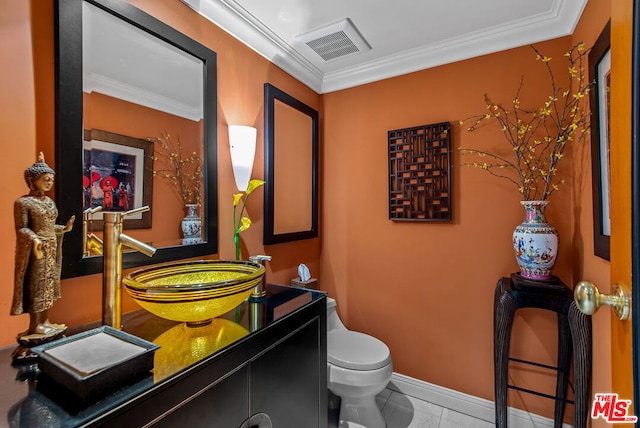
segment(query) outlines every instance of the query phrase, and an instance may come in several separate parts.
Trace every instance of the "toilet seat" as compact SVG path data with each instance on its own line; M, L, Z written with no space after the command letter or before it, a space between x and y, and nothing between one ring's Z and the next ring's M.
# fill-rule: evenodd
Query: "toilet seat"
M337 366L348 369L357 370L372 370L379 369L391 363L391 358L389 348L381 341L371 336L361 333L348 330L332 330L327 333L328 344L327 347L328 351L327 354L328 362Z

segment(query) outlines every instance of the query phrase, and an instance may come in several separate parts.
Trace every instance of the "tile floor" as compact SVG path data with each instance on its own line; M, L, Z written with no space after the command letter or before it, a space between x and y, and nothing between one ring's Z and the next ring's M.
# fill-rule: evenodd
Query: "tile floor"
M425 401L387 389L377 396L378 404L387 423L387 428L486 428L493 427L494 424L445 408L441 407Z
M445 408L430 403L386 388L382 393L377 396L376 400L387 423L387 428L488 428L494 426L494 424ZM337 421L337 412L329 412L329 428L339 428ZM337 402L330 397L329 404Z

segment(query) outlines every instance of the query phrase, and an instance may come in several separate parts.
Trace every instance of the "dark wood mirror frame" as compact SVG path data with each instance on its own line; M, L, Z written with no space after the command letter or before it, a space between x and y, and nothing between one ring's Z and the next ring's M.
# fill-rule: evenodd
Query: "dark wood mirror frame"
M98 7L115 16L202 60L204 65L204 144L205 170L204 189L206 196L203 211L203 243L191 245L160 248L152 258L136 252L124 253L123 258L123 267L128 268L186 258L214 254L218 252L217 143L217 86L216 53L123 0L57 0L55 11L55 50L56 54L55 77L56 199L60 219L66 221L72 215L77 216L73 231L66 234L63 246L62 277L67 278L102 272L102 256L83 257L82 216L82 201L80 189L82 184L83 98L82 59L82 3L86 2Z
M608 199L610 194L609 183L609 156L602 156L602 150L608 152L609 145L608 136L609 116L609 106L599 102L599 94L608 92L608 81L603 81L598 77L600 64L606 53L610 51L610 20L604 28L588 55L589 63L590 80L594 85L590 92L591 120L592 179L594 227L594 255L610 261L610 234L605 232L605 222L609 222L609 204ZM600 119L603 114L607 117L605 123ZM602 179L607 176L607 180Z
M265 145L264 164L266 181L264 195L264 245L274 244L318 237L318 112L305 104L267 82L264 87L265 111ZM311 229L282 233L275 233L274 228L276 222L275 215L275 163L275 105L276 99L311 118L311 133L310 138L311 146L311 208ZM290 167L295 168L295 164Z

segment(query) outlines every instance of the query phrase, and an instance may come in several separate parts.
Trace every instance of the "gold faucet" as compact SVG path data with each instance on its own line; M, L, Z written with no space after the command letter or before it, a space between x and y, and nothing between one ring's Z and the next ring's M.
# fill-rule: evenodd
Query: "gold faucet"
M103 255L103 241L98 236L91 232L87 235L85 245L85 256L99 255Z
M137 240L123 233L123 217L148 211L148 205L125 212L104 212L103 235L103 293L102 324L110 326L117 329L121 329L122 304L121 300L122 258L123 245L132 248L150 257L156 252L156 248Z
M258 284L254 289L250 297L254 299L260 299L266 296L266 272ZM249 261L259 264L264 264L265 261L271 261L272 257L267 255L257 255L255 256L250 256Z
M93 233L89 231L89 224L92 220L93 214L101 211L103 207L99 206L94 208L87 208L83 213L83 235L85 238L84 252L84 256L100 255L103 254L103 241L97 236Z

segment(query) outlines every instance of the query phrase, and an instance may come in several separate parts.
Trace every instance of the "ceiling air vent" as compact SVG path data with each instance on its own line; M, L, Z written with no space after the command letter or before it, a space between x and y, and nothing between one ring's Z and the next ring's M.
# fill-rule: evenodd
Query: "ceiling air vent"
M296 36L296 40L302 43L312 50L325 61L328 61L371 49L369 45L360 34L349 19L347 18L340 21L312 31Z

